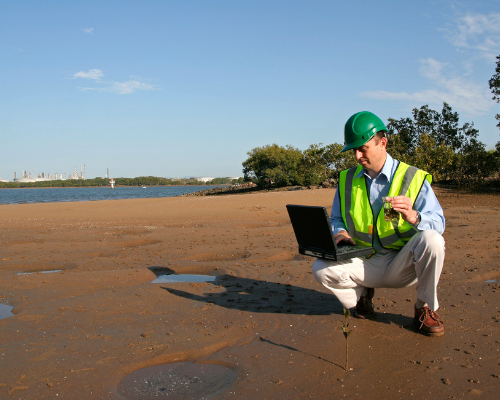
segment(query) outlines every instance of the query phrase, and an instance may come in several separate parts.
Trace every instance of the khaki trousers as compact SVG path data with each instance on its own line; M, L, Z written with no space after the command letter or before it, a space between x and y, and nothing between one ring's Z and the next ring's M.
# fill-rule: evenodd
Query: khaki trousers
M445 254L445 243L443 238L436 230L425 230L414 235L400 251L393 251L386 254L377 253L369 258L358 258L342 261L331 261L323 259L317 259L313 265L313 272L315 279L323 285L335 295L346 309L353 308L361 296L365 287L374 288L400 288L409 286L417 282L416 289L418 299L428 304L430 309L436 311L439 307L437 295L437 287L443 266Z

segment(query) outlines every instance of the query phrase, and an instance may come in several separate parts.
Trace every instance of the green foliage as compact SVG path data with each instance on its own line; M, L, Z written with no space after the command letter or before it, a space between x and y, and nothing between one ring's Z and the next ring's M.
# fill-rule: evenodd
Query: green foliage
M303 158L301 167L301 171L304 176L304 181L309 185L317 185L322 182L327 178L328 174L328 169L324 159L325 155L325 148L320 146L323 144L311 144L310 147L303 152Z
M244 179L245 178L241 177L237 179L232 179L225 177L221 177L219 178L215 178L212 180L207 182L208 185L212 185L237 184L242 184L244 183Z
M354 152L350 151L347 151L343 153L340 152L343 147L343 145L336 143L326 146L325 155L324 159L326 163L329 173L328 178L338 182L339 176L341 171L351 168L358 165L358 164L354 156Z
M493 94L494 95L492 99L496 101L498 103L500 103L500 54L497 58L495 73L489 81L489 86ZM500 114L496 114L495 118L499 121L497 125L497 126L500 130Z
M220 185L227 184L231 184L231 180L228 178L216 178L212 180L207 182L207 184L214 185Z
M17 183L12 182L0 182L0 188L16 188L19 187L15 184Z
M341 327L343 333L346 339L347 339L349 335L353 332L352 330L348 331L349 324L348 321L349 317L350 319L351 313L350 315L350 311L351 310L343 308L344 316L344 322L342 326Z
M432 175L434 180L438 181L444 178L443 173L450 170L453 166L454 154L453 150L449 147L442 143L438 144L434 138L425 132L419 138L412 157L404 155L400 160L416 166L423 170L428 172Z
M327 180L337 180L341 171L357 164L352 152L340 153L342 146L337 143L325 146L321 144L311 144L304 152L291 146L282 147L276 144L258 147L247 153L249 157L243 164L243 172L246 180L251 180L261 187L303 185L317 185Z
M343 310L344 316L344 320L342 326L341 324L341 329L343 333L346 340L346 360L345 371L349 371L348 362L348 339L349 335L353 332L352 330L348 330L349 326L348 319L350 318L351 314L350 315L350 310L344 308Z
M354 155L352 151L341 153L343 146L337 143L332 144L322 147L322 143L318 144L312 144L309 148L304 151L304 158L303 165L305 180L311 185L316 185L328 180L338 181L339 175L341 171L357 165Z
M115 181L116 186L157 186L178 185L189 184L188 182L184 183L166 178L157 177L151 176L140 176L142 177L130 178L116 178ZM196 184L201 185L205 184L202 182L196 181Z
M303 155L301 151L289 145L282 147L275 144L255 148L248 152L249 158L242 163L245 180L253 180L259 187L274 186L278 187L296 185L302 185L305 183L303 173L302 163Z
M431 109L426 105L412 111L413 118L389 119L389 137L388 152L395 158L422 169L432 174L435 180L448 180L462 184L469 181L478 181L498 172L498 153L487 153L485 145L478 140L478 132L473 123L466 123L460 126L458 113L454 112L448 104L444 102L442 111L438 112Z

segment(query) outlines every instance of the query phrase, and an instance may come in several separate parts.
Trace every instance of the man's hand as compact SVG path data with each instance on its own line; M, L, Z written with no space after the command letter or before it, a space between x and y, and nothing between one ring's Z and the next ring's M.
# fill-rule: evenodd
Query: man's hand
M397 196L393 197L391 201L393 209L401 214L402 218L409 223L413 225L417 222L418 217L418 213L413 209L413 205L411 199L406 196Z
M355 245L355 243L353 239L351 238L347 232L347 231L344 230L334 235L337 244L342 241L352 245Z

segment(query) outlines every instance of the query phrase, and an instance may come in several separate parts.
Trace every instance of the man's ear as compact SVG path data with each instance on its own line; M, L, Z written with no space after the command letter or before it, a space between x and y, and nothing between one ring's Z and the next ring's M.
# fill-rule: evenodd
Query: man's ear
M386 149L387 147L388 141L386 137L382 137L380 140L380 144Z

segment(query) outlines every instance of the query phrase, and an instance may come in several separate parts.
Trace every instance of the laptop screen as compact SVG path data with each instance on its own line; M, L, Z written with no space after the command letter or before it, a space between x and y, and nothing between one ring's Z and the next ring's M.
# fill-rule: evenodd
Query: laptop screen
M336 250L333 235L326 211L324 207L312 206L307 206L287 205L287 207L296 237L299 246L318 248L333 252Z

